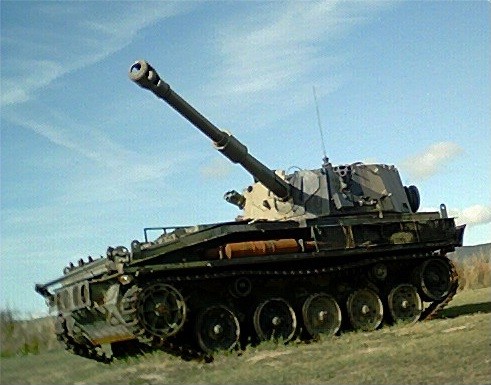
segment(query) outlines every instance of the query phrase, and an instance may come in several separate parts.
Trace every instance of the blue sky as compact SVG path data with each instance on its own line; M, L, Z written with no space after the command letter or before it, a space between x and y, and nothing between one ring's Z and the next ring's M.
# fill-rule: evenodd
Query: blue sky
M58 277L68 262L104 255L108 246L129 245L133 239L143 240L143 227L185 225L233 220L239 211L223 200L223 193L233 188L239 191L250 183L251 176L215 151L209 140L169 107L128 79L128 69L136 59L147 59L164 80L220 128L228 130L247 145L251 153L273 169L319 168L323 154L313 93L315 87L327 154L332 163L375 162L397 165L404 183L419 186L423 210L436 211L443 202L458 223L467 223L465 245L491 242L490 151L490 1L446 2L363 2L333 1L323 2L203 1L171 2L89 1L85 2L1 1L1 232L0 307L36 314L46 311L43 298L33 291L34 284Z

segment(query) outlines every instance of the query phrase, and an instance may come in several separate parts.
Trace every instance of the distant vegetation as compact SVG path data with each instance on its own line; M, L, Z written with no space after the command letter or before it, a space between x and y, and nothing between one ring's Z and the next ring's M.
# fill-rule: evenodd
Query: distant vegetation
M482 288L491 286L491 263L489 254L479 254L463 261L456 261L455 263L459 276L459 287L461 290Z
M459 287L461 290L470 289L477 289L491 286L491 243L486 244L459 248L456 252L451 254L451 258L456 266L459 276Z
M40 318L29 320L19 320L15 311L8 309L0 310L0 357L7 357L19 355L38 354L50 350L62 348L62 345L58 342L54 333L54 326L51 317Z
M0 310L0 357L6 357L37 354L51 350L62 349L63 345L57 341L54 331L53 321L50 317L28 320L20 320L15 311L10 309ZM450 255L457 268L459 275L459 290L477 289L491 286L491 243L483 245L459 248L456 252Z

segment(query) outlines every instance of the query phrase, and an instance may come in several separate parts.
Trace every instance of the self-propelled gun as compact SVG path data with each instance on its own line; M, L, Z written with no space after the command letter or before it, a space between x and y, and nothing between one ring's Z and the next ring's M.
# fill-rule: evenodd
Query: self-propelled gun
M216 127L170 87L147 62L140 60L132 65L129 72L130 79L168 104L211 140L218 151L251 174L253 181L241 191L231 190L225 193L224 199L242 211L232 221L176 227L163 226L157 239L149 239L147 229L143 241L134 240L127 246L108 247L105 257L69 263L59 278L36 286L36 291L42 295L57 316L56 331L58 338L77 354L98 359L102 347L111 346L114 356L123 353L132 345L150 349L168 346L211 354L220 350L230 350L266 340L314 339L335 334L344 329L372 331L387 323L403 322L412 323L430 318L451 300L457 289L457 273L447 255L462 245L464 226L456 226L443 204L436 211L418 212L421 197L416 186L404 186L394 165L357 163L333 166L327 158L318 169L289 172L269 168L249 153L248 148L231 134Z

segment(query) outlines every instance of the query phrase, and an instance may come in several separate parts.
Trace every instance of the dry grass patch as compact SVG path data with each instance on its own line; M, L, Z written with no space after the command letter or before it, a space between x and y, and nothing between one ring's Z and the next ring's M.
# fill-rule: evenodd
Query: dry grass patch
M54 349L60 349L61 345L57 340L54 331L53 319L49 317L39 319L27 320L19 320L14 311L8 309L6 310L0 310L0 357L7 357L19 355L37 354Z
M489 254L484 252L480 252L464 259L454 261L459 275L459 290L473 289L477 289L491 286L491 259Z

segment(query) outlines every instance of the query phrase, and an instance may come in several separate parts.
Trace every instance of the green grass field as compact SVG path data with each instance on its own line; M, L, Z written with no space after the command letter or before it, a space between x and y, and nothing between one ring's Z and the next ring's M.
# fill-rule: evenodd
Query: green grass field
M414 325L385 327L372 333L349 332L313 343L291 343L286 346L264 343L255 348L249 348L243 352L217 354L213 362L189 361L167 354L162 351L105 364L73 355L63 350L56 349L38 354L19 355L1 359L1 384L222 384L491 384L491 287L481 289L460 291L438 319L418 323Z

